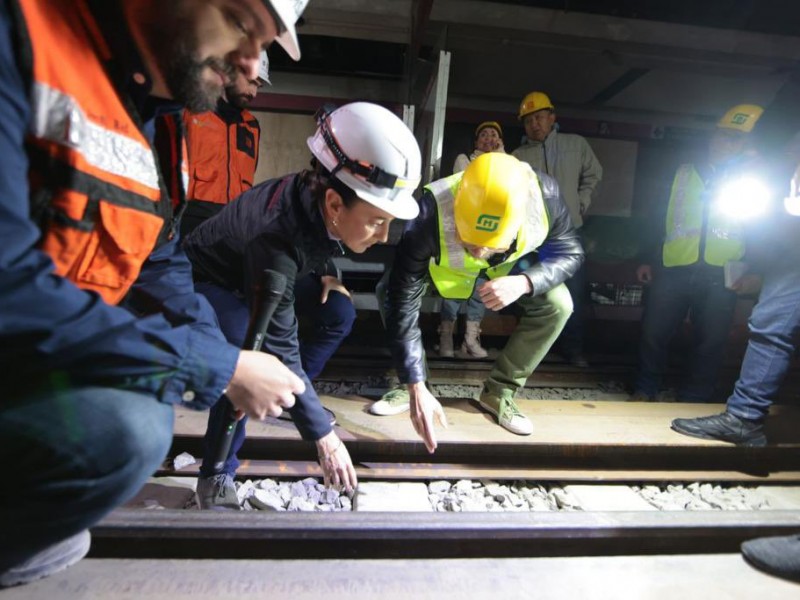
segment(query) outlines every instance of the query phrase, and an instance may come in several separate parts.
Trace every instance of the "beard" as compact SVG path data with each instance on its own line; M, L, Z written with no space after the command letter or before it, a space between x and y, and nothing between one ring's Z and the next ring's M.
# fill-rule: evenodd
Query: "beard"
M182 104L191 112L206 112L214 109L223 92L223 85L206 80L204 73L210 68L221 73L229 82L236 76L236 69L223 59L210 57L202 61L198 60L200 43L196 36L191 34L193 30L191 19L181 14L176 2L170 0L173 10L172 14L156 23L151 23L147 37L154 54L162 70L165 82L174 100ZM176 30L182 34L176 35Z
M248 94L235 93L234 88L226 88L226 97L229 104L241 110L246 109L254 98Z
M199 61L195 58L196 52L186 44L181 44L185 47L175 49L165 71L165 77L167 84L175 99L186 107L190 112L203 112L213 110L223 93L224 85L206 80L203 75L209 68L222 74L229 80L233 79L236 74L235 68L223 60L211 57L203 61Z

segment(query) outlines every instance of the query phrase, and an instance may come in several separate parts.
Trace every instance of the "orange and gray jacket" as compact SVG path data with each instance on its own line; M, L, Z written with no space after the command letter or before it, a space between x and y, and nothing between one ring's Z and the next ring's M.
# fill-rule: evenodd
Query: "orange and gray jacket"
M30 160L31 214L43 231L38 246L52 258L58 275L68 278L81 288L97 292L107 303L116 304L122 299L138 276L142 265L159 241L164 241L172 210L157 165L157 155L107 73L110 57L102 39L96 38L87 44L86 38L96 34L86 25L89 10L79 3L77 9L63 15L60 25L48 13L53 2L28 0L19 3L27 25L32 53L31 91L32 121L27 143Z
M150 79L119 3L102 0L10 0L0 3L0 117L3 126L0 144L0 208L3 242L0 246L0 369L4 374L5 398L18 398L31 389L64 390L96 385L142 393L165 403L182 403L199 408L214 405L231 378L240 352L219 333L211 307L194 293L189 263L171 233L171 203L152 141L155 112L163 107L150 94Z

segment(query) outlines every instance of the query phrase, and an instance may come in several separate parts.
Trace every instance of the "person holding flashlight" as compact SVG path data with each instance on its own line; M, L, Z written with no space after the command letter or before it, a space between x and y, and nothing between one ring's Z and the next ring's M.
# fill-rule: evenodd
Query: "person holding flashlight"
M726 183L734 176L739 176L748 158L748 136L763 112L761 106L743 103L730 109L719 121L709 143L707 159L702 163L681 165L674 176L666 213L663 237L656 268L652 259L637 268L637 279L650 287L643 319L639 355L639 369L630 401L654 401L658 395L667 363L669 342L688 312L691 316L696 342L689 358L686 376L678 390L678 400L689 402L710 402L712 398L736 302L736 291L725 286L724 265L730 261L739 261L745 253L741 222L732 216L716 201L726 190ZM750 200L757 202L754 191Z

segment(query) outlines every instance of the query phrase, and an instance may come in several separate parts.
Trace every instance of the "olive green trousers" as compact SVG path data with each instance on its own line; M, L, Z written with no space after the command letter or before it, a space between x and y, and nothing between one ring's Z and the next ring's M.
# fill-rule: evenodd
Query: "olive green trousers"
M485 384L485 392L494 395L501 396L503 390L509 390L513 393L525 385L528 378L538 366L557 339L573 310L573 303L569 292L565 284L560 284L544 294L520 297L515 303L521 312L519 323L496 360Z

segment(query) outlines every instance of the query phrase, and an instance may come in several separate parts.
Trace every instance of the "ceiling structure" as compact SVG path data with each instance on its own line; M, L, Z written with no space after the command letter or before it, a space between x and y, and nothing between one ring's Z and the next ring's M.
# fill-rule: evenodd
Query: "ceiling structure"
M800 2L761 0L657 0L312 0L299 30L304 58L296 64L273 50L274 86L270 93L415 103L418 89L424 88L439 49L451 52L448 109L513 115L522 97L535 88L549 93L561 116L672 127L705 128L734 103L768 104L800 62L800 8Z

